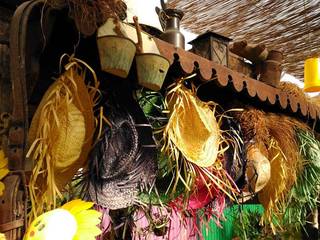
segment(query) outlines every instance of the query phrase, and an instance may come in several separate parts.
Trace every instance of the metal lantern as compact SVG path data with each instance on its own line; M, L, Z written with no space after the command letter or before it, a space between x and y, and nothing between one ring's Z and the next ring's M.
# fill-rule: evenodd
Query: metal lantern
M306 60L304 66L304 91L307 92L316 92L320 91L320 58L318 57L311 57Z
M188 43L192 45L192 47L191 52L213 61L217 63L222 65L227 66L229 65L228 61L228 57L229 53L228 46L229 43L232 39L229 38L216 33L210 31L200 35L195 39Z

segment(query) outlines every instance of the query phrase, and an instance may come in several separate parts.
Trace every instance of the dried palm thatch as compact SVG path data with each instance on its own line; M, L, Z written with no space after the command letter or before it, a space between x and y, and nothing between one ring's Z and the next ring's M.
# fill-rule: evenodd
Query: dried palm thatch
M281 90L285 92L289 95L296 97L300 102L306 102L310 101L310 98L305 94L301 88L300 88L295 84L288 82L280 82L280 84L278 86Z
M94 121L93 108L95 104L95 98L97 83L93 70L86 64L80 60L70 58L70 63L65 66L65 71L49 88L42 99L33 118L29 131L28 140L30 147L26 157L34 161L34 166L29 186L32 209L30 220L40 214L56 207L56 196L62 196L60 192L64 187L73 177L77 171L85 165L90 149L95 125ZM95 83L95 88L88 89L85 83L85 68L81 64L85 65L91 70L94 75Z
M320 106L320 95L317 95L317 96L310 98L310 101L318 106Z
M235 113L235 115L238 119L240 123L242 131L243 131L244 141L248 142L253 139L257 142L261 142L263 143L268 142L269 136L269 131L268 131L266 123L265 114L263 111L256 109L250 108L241 112Z
M247 137L246 141L253 142L255 143L257 150L261 151L264 155L268 157L271 164L271 176L269 181L258 194L260 202L262 203L265 208L265 212L261 221L265 224L270 224L274 232L275 232L280 225L286 204L286 199L289 194L291 188L296 183L297 177L301 172L303 168L297 140L296 137L296 129L298 128L306 131L310 130L307 125L289 117L271 113L267 113L254 109L250 109L242 112L238 117L245 131L244 133ZM249 170L250 170L250 160L252 160L249 153L248 160ZM267 151L263 150L267 146ZM247 174L251 172L247 169ZM256 165L254 169L258 169ZM254 164L259 166L259 163Z
M319 49L318 40L320 36L320 31L319 24L320 18L318 1L302 1L298 0L290 1L230 1L220 0L215 1L207 0L173 0L169 2L172 7L177 7L185 12L185 16L181 23L183 27L196 33L203 33L209 30L220 33L236 40L241 40L245 39L255 44L263 43L270 49L284 50L284 71L294 75L294 76L303 80L303 61L311 54L319 54Z
M110 17L123 20L126 18L126 4L121 0L66 0L48 0L46 2L54 8L58 8L69 7L69 15L73 18L78 29L83 35L89 36L93 34L100 25L101 25Z

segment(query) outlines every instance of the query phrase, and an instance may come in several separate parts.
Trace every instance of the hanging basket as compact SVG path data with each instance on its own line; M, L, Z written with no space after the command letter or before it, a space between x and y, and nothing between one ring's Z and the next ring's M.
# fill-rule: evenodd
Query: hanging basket
M138 78L138 83L142 86L155 91L159 91L161 88L165 78L170 65L170 62L164 57L160 55L151 53L146 53L142 54L138 54L136 57L137 72Z
M136 50L136 45L131 39L123 37L117 36L102 36L97 38L98 50L99 50L100 62L102 70L104 71L120 77L125 78L128 76L135 54Z

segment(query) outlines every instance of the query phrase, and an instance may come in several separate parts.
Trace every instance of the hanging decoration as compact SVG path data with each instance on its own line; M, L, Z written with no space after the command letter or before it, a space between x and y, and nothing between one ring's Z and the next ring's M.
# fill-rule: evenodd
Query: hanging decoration
M104 124L104 127L101 132L101 137L91 152L90 157L89 170L85 182L87 191L83 191L89 194L89 198L98 204L106 208L113 209L119 209L128 207L138 203L138 194L139 190L144 190L153 185L157 170L156 161L156 146L154 142L151 127L137 103L130 94L130 90L126 84L120 84L112 89L106 99L104 109L108 117L108 124ZM120 94L123 97L119 98Z
M62 197L61 192L65 185L70 181L80 168L85 167L91 146L93 134L95 126L94 120L93 109L96 99L96 90L98 86L97 80L94 72L87 64L78 59L70 57L69 62L65 67L65 71L49 88L42 99L36 112L33 117L29 131L28 140L30 145L27 157L34 162L34 166L29 186L32 208L30 220L42 213L56 207L56 201L57 197ZM93 87L87 87L85 83L86 75L86 69L90 70L94 77Z
M101 213L95 210L89 208L93 207L93 202L86 202L79 199L68 202L60 208L46 212L37 217L31 224L28 229L24 237L24 240L57 240L55 239L64 240L82 240L80 239L95 240L96 236L100 235L101 231L97 226L100 222Z

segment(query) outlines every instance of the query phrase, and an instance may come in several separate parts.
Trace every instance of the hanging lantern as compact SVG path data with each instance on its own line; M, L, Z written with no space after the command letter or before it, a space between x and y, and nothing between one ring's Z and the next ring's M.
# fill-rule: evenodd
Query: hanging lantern
M316 57L311 57L306 60L304 66L304 91L307 92L319 92L320 90L320 58Z

